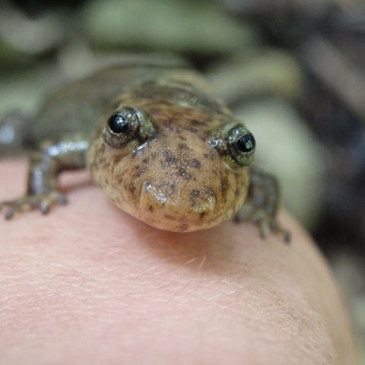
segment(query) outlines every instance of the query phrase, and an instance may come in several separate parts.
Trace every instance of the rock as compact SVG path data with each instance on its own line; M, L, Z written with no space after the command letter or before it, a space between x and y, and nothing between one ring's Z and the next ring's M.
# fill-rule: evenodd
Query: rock
M88 38L95 44L112 47L133 47L149 49L157 49L173 51L207 53L220 53L231 52L241 48L253 39L254 33L252 28L243 24L227 13L223 12L221 8L212 2L204 2L169 0L131 0L119 1L115 0L109 1L95 0L87 3L81 14L81 22Z
M250 98L262 95L276 95L292 99L298 96L298 92L301 88L302 78L302 72L299 65L293 56L287 52L273 49L257 49L247 53L238 55L234 58L230 60L226 60L223 64L212 67L208 72L207 76L215 92L229 104L234 103L245 98Z
M6 4L1 8L0 15L0 39L1 55L0 62L3 64L10 64L15 62L23 65L26 61L57 47L65 40L67 29L64 25L64 20L59 14L53 13L45 14L38 18L34 19L29 18L15 7Z

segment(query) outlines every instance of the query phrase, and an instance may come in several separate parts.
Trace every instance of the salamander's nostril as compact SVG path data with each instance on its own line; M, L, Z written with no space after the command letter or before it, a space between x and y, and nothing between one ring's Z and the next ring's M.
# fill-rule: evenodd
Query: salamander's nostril
M200 199L200 201L197 201L193 202L193 210L198 213L202 213L206 214L211 213L214 211L216 204L216 200L214 196L210 196L205 199Z

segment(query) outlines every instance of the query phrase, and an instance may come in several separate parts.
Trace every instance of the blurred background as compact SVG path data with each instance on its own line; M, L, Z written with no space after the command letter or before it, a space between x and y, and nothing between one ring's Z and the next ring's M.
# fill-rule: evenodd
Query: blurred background
M33 115L44 95L68 81L85 75L94 69L117 61L123 53L176 53L186 58L209 79L213 89L252 130L257 140L258 148L257 159L259 164L280 178L283 189L284 205L311 233L328 259L343 291L345 300L350 309L360 351L360 363L365 365L365 3L361 1L339 0L95 0L88 1L53 0L2 0L0 4L0 115L10 115L16 109L27 115Z

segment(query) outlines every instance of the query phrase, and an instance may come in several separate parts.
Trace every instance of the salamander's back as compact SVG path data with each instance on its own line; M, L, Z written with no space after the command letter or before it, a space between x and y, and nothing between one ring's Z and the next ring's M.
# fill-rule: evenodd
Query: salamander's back
M23 115L21 110L13 110L0 117L0 156L9 155L20 155L22 151L31 149L35 146L44 141L78 133L85 135L92 136L97 125L121 92L133 82L140 82L145 78L151 77L162 70L175 68L180 69L187 66L186 61L174 56L126 55L112 65L90 74L85 77L66 84L48 95L44 100L35 116L29 116Z

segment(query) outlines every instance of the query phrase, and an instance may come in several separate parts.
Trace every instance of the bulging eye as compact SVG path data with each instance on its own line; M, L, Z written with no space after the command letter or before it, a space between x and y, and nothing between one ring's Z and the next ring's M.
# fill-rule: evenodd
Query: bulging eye
M250 133L240 137L236 142L236 146L235 146L238 151L242 153L249 153L255 150L255 140L252 134Z
M208 138L208 142L221 156L224 161L229 165L234 168L239 166L243 167L251 165L253 163L256 143L254 138L250 131L241 123L234 120L230 123L225 124L217 130Z
M108 120L108 127L112 133L117 134L127 134L130 130L130 121L124 115L120 113L116 113L111 116Z
M131 141L136 140L142 142L155 134L155 128L145 113L138 109L133 107L123 107L114 112L108 119L104 131L104 139L108 145L114 148L119 148L123 147Z
M228 131L227 140L227 146L232 158L241 166L246 166L252 163L254 158L255 146L256 145L255 140L252 134L242 125L238 125Z

